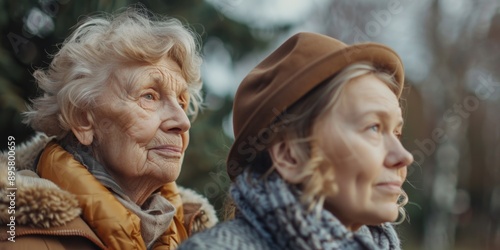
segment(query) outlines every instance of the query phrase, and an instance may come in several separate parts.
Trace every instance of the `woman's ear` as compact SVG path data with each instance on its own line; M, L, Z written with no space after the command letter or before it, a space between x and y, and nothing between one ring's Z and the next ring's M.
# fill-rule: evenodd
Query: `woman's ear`
M76 127L72 127L71 129L76 138L78 139L81 144L89 146L93 142L93 138L95 133L94 129L95 130L93 118L90 112L82 112L80 117L78 119L78 124Z
M284 180L290 183L297 184L302 182L301 172L303 167L301 167L294 151L287 142L279 142L279 143L272 145L269 151L270 156L273 162L273 165Z

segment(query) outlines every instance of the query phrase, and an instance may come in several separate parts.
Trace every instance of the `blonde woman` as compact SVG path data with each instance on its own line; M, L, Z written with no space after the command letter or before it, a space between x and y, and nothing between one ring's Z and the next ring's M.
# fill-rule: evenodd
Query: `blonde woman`
M16 206L14 238L2 227L0 249L174 249L191 234L217 223L215 212L204 197L179 187L175 183L180 173L183 156L189 142L190 116L195 117L201 100L200 93L201 88L199 47L193 34L176 19L156 16L141 8L132 8L113 15L94 16L83 20L61 46L48 68L35 71L34 76L44 94L33 101L32 109L26 113L26 122L36 130L45 133L22 146L18 145L16 152L18 172L16 182ZM9 214L5 213L10 203L6 194L0 197L0 219L4 227L10 222ZM0 182L0 194L8 193L10 187L4 177ZM7 164L5 157L0 157L1 176L6 176Z
M181 245L180 249L400 249L400 243L391 223L404 216L403 206L408 200L401 187L406 177L407 166L413 162L412 155L403 147L399 139L402 133L403 121L399 100L403 87L404 74L402 62L396 53L383 45L370 43L349 46L333 38L314 33L299 33L290 38L249 73L238 88L234 103L234 123L235 141L231 148L227 163L227 171L233 181L231 192L235 208L235 218L197 235Z

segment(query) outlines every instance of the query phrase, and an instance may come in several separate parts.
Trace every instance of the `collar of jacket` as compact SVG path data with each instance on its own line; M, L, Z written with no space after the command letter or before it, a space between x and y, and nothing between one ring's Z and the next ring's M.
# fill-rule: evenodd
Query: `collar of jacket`
M107 188L102 185L94 176L87 171L87 169L74 159L72 155L54 142L50 142L46 147L39 160L38 167L38 172L42 178L49 179L62 189L76 195L82 210L82 217L96 233L106 246L115 249L146 249L140 230L140 219L124 207ZM171 243L179 243L188 237L187 232L179 221L183 221L184 218L183 209L178 205L182 205L181 201L174 201L173 203L177 210L175 217L177 218L166 233L167 235L167 245L173 240L175 241ZM175 184L170 188L176 188ZM173 193L178 193L176 189Z
M96 244L102 247L101 239L107 247L115 249L146 249L140 233L140 225L139 218L122 206L118 200L88 172L86 168L73 158L71 154L54 142L47 143L51 138L38 136L27 145L20 145L18 155L23 155L19 159L18 170L33 168L28 163L33 162L41 148L45 148L38 161L38 172L42 178L49 180L71 196L76 197L76 216L71 217L64 213L69 208L59 209L61 213L50 217L65 217L65 221L41 225L33 225L33 221L24 222L23 226L28 226L23 234L61 235L61 232L69 232L54 229L67 228L75 229L71 221L80 215L92 230L81 229L81 236L86 237ZM176 214L170 227L156 242L152 248L169 246L174 248L191 234L213 226L218 222L213 208L204 197L190 190L179 187L174 183L169 183L161 188L162 195L170 201L176 208ZM4 155L0 155L0 171L5 171L7 166ZM47 189L36 186L34 194ZM5 191L5 184L0 183L0 190ZM34 226L39 227L34 231L28 228ZM71 199L67 197L62 197L63 201ZM19 196L19 191L17 200L23 200ZM58 201L61 205L66 203ZM40 143L40 138L45 142ZM4 218L0 218L3 224ZM94 237L96 233L99 238ZM24 200L29 200L27 196Z

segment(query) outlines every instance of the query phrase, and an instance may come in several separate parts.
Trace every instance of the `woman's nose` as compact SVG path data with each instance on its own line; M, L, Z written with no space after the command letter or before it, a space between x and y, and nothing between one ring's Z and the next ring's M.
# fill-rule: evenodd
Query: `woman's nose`
M410 152L407 151L399 140L395 140L395 142L391 143L391 145L388 150L388 153L386 157L384 162L385 166L393 168L399 168L404 167L409 165L414 161L413 156Z
M191 125L188 117L184 109L179 105L175 102L176 103L163 105L166 108L161 109L162 115L161 113L162 120L161 129L166 132L170 132L183 133L189 130Z

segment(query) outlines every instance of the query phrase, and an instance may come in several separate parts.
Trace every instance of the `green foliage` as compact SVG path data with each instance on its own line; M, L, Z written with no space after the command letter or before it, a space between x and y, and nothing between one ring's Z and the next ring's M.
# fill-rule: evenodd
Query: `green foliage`
M218 37L230 52L233 61L237 61L249 53L263 48L267 42L254 37L250 28L245 24L226 18L213 6L201 0L141 1L119 0L95 0L83 1L57 0L0 0L0 34L2 38L0 46L0 138L15 136L17 142L25 141L34 134L33 130L22 123L21 112L25 111L30 99L42 94L38 89L32 76L33 71L38 68L46 68L51 60L49 55L57 52L58 46L70 33L75 24L85 16L102 12L111 12L135 4L141 4L155 13L177 18L187 25L199 35L202 45L211 37ZM192 187L209 198L219 210L229 185L229 180L225 172L225 158L232 141L222 130L222 122L230 114L232 106L232 96L220 97L211 94L212 101L218 102L217 108L208 108L200 114L192 126L190 144L184 162L182 173L179 181L181 185ZM48 29L39 29L35 35L29 32L29 24ZM27 18L33 13L37 14L34 19ZM7 145L0 144L0 150L4 150ZM205 87L203 92L210 93L209 89Z
M241 58L248 52L264 46L266 42L254 39L248 26L223 17L213 6L201 0L177 1L143 1L115 0L99 1L95 0L85 1L54 0L32 1L2 0L0 4L0 33L2 37L0 47L0 92L1 100L0 104L1 116L0 126L3 138L8 135L14 135L20 142L34 133L31 129L21 124L19 113L25 110L25 104L31 99L39 95L31 74L36 68L47 67L50 60L48 55L57 52L57 47L71 31L72 27L84 16L100 12L111 12L137 3L142 4L154 12L160 14L165 14L179 19L194 29L200 36L203 44L210 36L217 36L227 45L234 60ZM37 35L29 34L27 27L30 22L39 23L44 21L43 15L53 22L53 30ZM34 19L27 19L32 10L39 10L41 14ZM0 149L4 149L6 145L0 145Z

